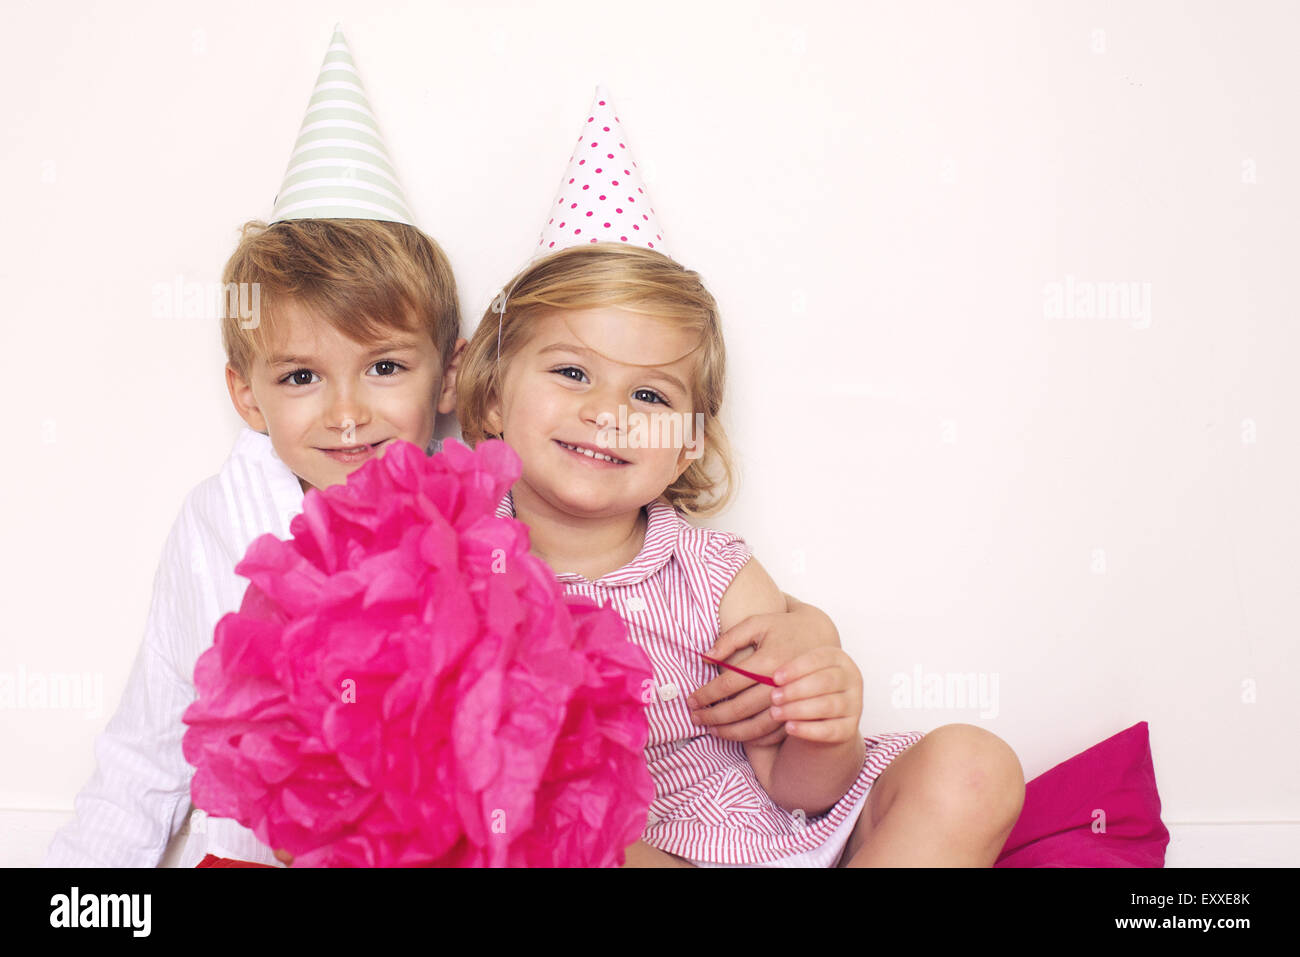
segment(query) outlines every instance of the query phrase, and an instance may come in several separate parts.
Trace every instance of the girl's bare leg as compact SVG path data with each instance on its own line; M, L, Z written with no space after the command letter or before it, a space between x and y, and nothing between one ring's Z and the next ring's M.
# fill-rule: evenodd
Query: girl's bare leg
M992 867L1021 811L1024 797L1023 770L1013 750L1001 738L974 725L950 724L936 728L893 760L876 780L838 866L857 867L944 866Z
M695 867L691 863L681 858L662 851L647 844L642 840L626 848L624 867Z

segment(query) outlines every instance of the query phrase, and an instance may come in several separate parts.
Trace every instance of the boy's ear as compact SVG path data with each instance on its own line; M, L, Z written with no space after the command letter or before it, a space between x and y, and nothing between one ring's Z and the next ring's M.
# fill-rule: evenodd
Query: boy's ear
M467 346L467 339L459 338L455 344L450 359L444 366L442 389L437 402L437 411L441 414L449 414L456 411L457 387L457 381L464 350Z
M250 385L233 367L230 363L226 365L226 381L232 402L242 419L254 430L263 434L270 434L265 419L259 408Z

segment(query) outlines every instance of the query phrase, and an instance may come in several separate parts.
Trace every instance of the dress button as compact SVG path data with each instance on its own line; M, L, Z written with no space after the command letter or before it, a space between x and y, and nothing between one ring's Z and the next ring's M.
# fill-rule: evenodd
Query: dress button
M661 700L666 702L674 699L679 695L679 690L675 684L670 682L659 686L658 691Z
M646 610L647 604L645 600L638 596L629 596L625 602L625 606L628 611L635 612L641 612Z

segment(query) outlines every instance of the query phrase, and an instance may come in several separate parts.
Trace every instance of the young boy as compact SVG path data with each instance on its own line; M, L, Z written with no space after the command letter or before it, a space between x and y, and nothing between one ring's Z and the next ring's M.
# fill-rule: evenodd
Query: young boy
M75 801L75 817L55 835L45 861L46 866L157 866L173 836L190 820L178 864L191 867L207 854L273 864L271 852L237 822L191 814L189 787L193 770L182 757L183 712L196 696L192 675L198 655L212 644L217 620L240 606L247 581L233 571L253 539L268 532L284 539L308 489L334 485L399 439L433 452L436 415L454 412L456 366L463 346L458 300L451 267L439 246L414 226L341 33L335 32L269 225L248 223L222 277L227 289L236 290L222 323L227 388L246 425L221 471L189 492L163 549L143 640L118 709L95 745L97 769Z
M221 471L189 493L163 550L143 642L118 711L96 743L97 771L76 800L76 818L54 838L47 865L156 866L190 811L189 786L193 770L182 757L182 713L195 697L193 671L198 655L209 646L219 617L238 608L248 581L233 572L252 540L268 532L287 539L291 517L301 511L305 490L335 484L398 439L433 451L436 414L453 412L455 371L465 340L459 338L459 308L450 266L436 245L411 225L363 220L305 220L248 226L222 281L260 283L260 323L256 329L241 330L238 314L223 321L229 393L246 425ZM208 854L271 864L270 851L237 822L194 813L179 864L192 865Z

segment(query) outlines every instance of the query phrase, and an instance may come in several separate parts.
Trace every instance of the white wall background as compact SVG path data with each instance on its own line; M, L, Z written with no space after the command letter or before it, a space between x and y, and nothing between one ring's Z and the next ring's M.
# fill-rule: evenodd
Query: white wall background
M6 416L0 672L81 672L103 678L99 711L0 709L0 864L34 864L92 768L92 741L116 705L142 632L157 555L186 490L219 468L240 425L225 391L216 323L152 317L156 283L215 282L243 220L268 214L335 21L340 20L418 218L447 251L460 279L468 333L499 286L530 253L598 80L609 85L676 258L701 271L722 304L732 360L728 407L743 472L739 501L711 524L743 532L784 589L830 612L866 677L865 730L929 729L955 720L984 726L1013 744L1029 778L1138 720L1148 720L1166 821L1181 835L1198 822L1272 823L1263 857L1300 864L1300 770L1297 766L1300 485L1295 274L1300 206L1295 7L1287 2L865 3L506 3L9 3L0 113L5 199L0 405ZM1149 283L1150 314L1124 319L1053 318L1045 306L1046 286L1071 281ZM996 717L974 708L896 708L894 675L996 675ZM1247 839L1172 847L1170 863L1245 863Z

